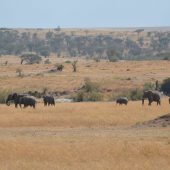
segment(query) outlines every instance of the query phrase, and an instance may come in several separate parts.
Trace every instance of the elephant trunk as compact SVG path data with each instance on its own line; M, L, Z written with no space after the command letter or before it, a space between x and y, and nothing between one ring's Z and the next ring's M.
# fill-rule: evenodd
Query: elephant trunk
M6 103L7 104L5 105L10 106L10 102L7 98Z

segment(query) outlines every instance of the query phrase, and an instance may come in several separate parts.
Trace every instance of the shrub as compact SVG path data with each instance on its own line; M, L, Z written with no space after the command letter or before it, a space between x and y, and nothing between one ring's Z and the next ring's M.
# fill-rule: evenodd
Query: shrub
M137 100L141 100L143 95L143 91L140 89L134 89L136 90L132 90L130 93L128 98L131 100L136 101Z
M97 83L91 82L91 80L87 78L85 79L85 83L84 85L78 93L73 97L74 101L80 102L85 101L101 101L103 98L102 94L100 93L99 86Z
M87 100L88 101L101 101L103 97L101 94L102 93L96 92L92 92L90 93L89 94Z
M44 62L44 64L51 64L51 61L48 59L47 58Z
M161 90L166 94L170 94L170 78L168 78L164 80L161 86Z
M110 62L117 62L118 60L118 58L114 56L109 56L108 58Z
M18 77L23 77L23 72L21 68L17 68L16 71L16 72L18 75Z
M100 62L100 58L96 57L94 58L93 58L95 62Z
M81 102L84 101L84 97L85 93L83 91L79 91L73 98L73 100L77 102Z
M68 60L64 62L67 64L71 64L71 62L72 61Z
M73 100L77 102L90 101L101 101L103 98L102 94L98 92L90 92L88 93L83 91L79 91L73 98Z
M83 85L82 89L83 88L85 92L99 92L99 85L96 83L92 82L89 78L85 78L84 82L85 81L84 87Z
M64 67L64 65L60 64L55 64L55 66L57 70L58 71L62 71Z
M155 90L155 88L156 88L154 83L148 82L150 83L145 83L144 86L144 90Z

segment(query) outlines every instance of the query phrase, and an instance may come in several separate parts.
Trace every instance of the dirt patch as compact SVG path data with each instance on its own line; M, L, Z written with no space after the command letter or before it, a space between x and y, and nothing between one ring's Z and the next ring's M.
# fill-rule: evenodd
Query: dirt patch
M136 124L135 127L170 127L170 113L165 115L164 115L157 118L156 119L144 122L141 124Z

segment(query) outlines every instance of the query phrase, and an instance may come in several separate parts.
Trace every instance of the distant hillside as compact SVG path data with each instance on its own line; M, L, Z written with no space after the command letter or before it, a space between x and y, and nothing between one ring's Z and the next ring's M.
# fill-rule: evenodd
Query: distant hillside
M24 53L33 52L39 54L43 56L49 56L51 52L60 56L75 57L98 58L108 59L110 57L117 59L170 59L170 27L156 28L115 28L83 29L63 29L59 27L55 29L14 29L0 28L0 55L20 55Z

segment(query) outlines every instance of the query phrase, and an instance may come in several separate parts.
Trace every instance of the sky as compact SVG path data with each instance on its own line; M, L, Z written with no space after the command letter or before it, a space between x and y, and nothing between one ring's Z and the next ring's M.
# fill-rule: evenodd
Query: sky
M132 27L153 27L170 26L170 0L0 0L0 27L15 28L56 28L59 26L62 28L93 28Z

